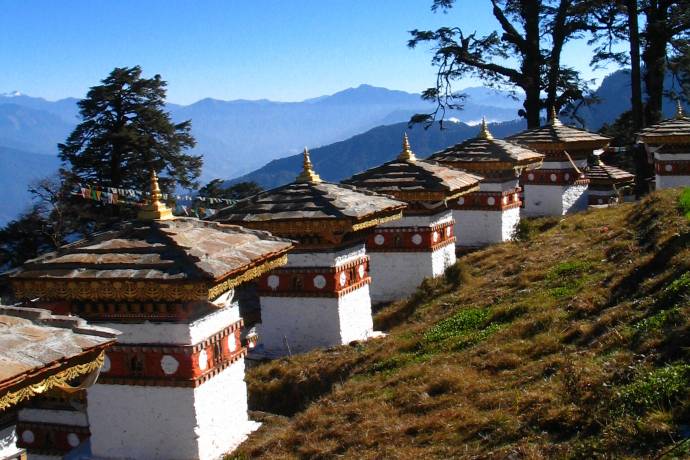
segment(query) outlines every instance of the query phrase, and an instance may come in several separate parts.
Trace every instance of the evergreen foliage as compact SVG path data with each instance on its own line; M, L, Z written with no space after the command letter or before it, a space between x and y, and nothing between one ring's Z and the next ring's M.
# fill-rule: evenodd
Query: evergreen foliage
M155 170L161 177L161 185L169 190L174 181L187 189L195 185L202 166L202 158L185 153L186 149L192 148L196 143L191 134L191 120L175 124L164 110L166 90L166 83L159 74L149 79L141 77L142 69L138 66L116 68L97 86L92 87L85 98L78 103L82 120L64 143L58 145L61 160L67 162L74 180L111 187L142 189L148 188L150 170Z

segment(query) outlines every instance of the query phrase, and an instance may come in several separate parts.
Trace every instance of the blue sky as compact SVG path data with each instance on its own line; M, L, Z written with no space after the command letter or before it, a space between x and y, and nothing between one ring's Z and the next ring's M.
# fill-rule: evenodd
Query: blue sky
M83 97L89 86L96 84L116 66L142 65L146 75L161 74L168 83L168 101L187 104L205 97L221 99L266 99L292 101L328 94L364 83L417 93L434 83L434 71L430 64L431 53L426 46L411 51L406 45L411 29L436 28L443 25L458 25L468 30L487 31L495 27L488 0L459 1L457 6L447 14L430 12L431 0L186 0L59 0L8 0L1 2L0 27L0 92L15 90L53 100L69 96ZM607 71L592 72L588 70L589 50L583 40L569 44L564 54L567 64L586 71L586 77L602 77ZM472 81L459 83L457 88L478 84Z

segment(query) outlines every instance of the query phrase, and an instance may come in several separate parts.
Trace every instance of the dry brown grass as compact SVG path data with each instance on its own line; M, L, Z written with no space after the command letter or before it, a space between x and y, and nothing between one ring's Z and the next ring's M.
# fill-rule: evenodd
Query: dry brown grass
M684 273L690 283L690 229L677 206L678 192L669 191L649 197L639 204L589 212L563 219L537 220L522 228L523 241L498 245L464 256L446 278L426 282L413 298L389 305L377 314L376 325L390 330L387 338L355 347L339 347L272 362L248 371L251 408L290 416L270 419L238 449L238 458L360 458L364 459L459 458L516 459L612 457L623 458L652 457L678 445L668 458L689 455L680 442L689 435L690 414L688 362L690 338L690 292L680 281Z

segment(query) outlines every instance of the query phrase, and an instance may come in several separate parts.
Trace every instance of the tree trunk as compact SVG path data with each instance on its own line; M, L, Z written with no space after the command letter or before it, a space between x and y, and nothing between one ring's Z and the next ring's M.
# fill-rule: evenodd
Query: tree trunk
M567 13L571 5L570 1L566 0L561 0L556 16L552 33L553 47L550 54L549 68L545 106L547 110L547 119L550 115L552 106L557 113L560 108L556 104L561 55L565 40L565 32L564 28L567 17Z
M641 86L640 47L638 23L638 0L627 0L627 8L628 22L630 33L631 82L631 100L633 128L636 133L644 127L642 92Z
M646 13L647 24L645 33L646 43L642 56L645 66L645 82L647 97L645 112L645 122L649 125L659 122L662 118L663 86L666 67L666 52L668 44L666 25L668 13L667 8L655 1L650 3Z
M540 119L541 101L540 96L542 83L541 74L540 31L540 24L539 9L541 1L526 1L523 5L523 17L525 21L525 26L526 52L522 63L523 77L525 81L523 87L526 94L524 105L526 115L528 130L540 127Z

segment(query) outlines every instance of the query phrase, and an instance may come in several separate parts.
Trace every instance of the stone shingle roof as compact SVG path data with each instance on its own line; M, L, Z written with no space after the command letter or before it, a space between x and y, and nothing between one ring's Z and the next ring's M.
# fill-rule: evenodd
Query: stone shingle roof
M678 103L676 115L672 118L661 121L661 122L644 129L637 135L642 142L654 144L690 143L690 117L684 116L682 106Z
M405 207L404 203L393 199L347 185L339 185L323 182L295 182L290 184L260 193L252 197L239 201L235 204L216 213L211 219L221 222L242 223L263 222L277 220L296 220L323 219L357 221L372 218L379 214L399 210Z
M634 181L635 177L633 174L618 168L600 162L589 167L585 173L587 178L594 184L616 184Z
M175 218L171 220L125 223L115 230L104 232L62 247L57 251L29 261L10 276L14 279L119 279L157 281L192 281L217 280L239 274L262 262L280 257L293 247L290 241L275 237L266 232L188 218Z
M489 131L483 119L481 130L478 136L447 148L432 155L429 159L448 164L457 164L459 168L465 165L499 163L506 163L516 166L538 165L545 156L524 146L511 142L494 138Z
M103 349L114 342L118 332L111 329L92 327L78 317L52 315L48 310L11 306L0 306L0 411L18 403L38 393L41 387L47 389L67 383L72 378L92 372L100 367L100 363L94 361Z
M564 125L557 117L553 116L551 122L539 128L524 131L520 133L508 137L507 140L535 147L551 144L566 148L570 146L580 145L584 148L601 148L605 146L610 142L610 138L581 129L575 127Z
M383 164L354 175L350 178L343 181L343 183L381 193L397 196L401 193L416 192L441 192L449 198L478 189L479 181L483 178L472 174L447 167L433 161L423 160L418 160L409 148L406 134L403 143L403 150L399 157Z

